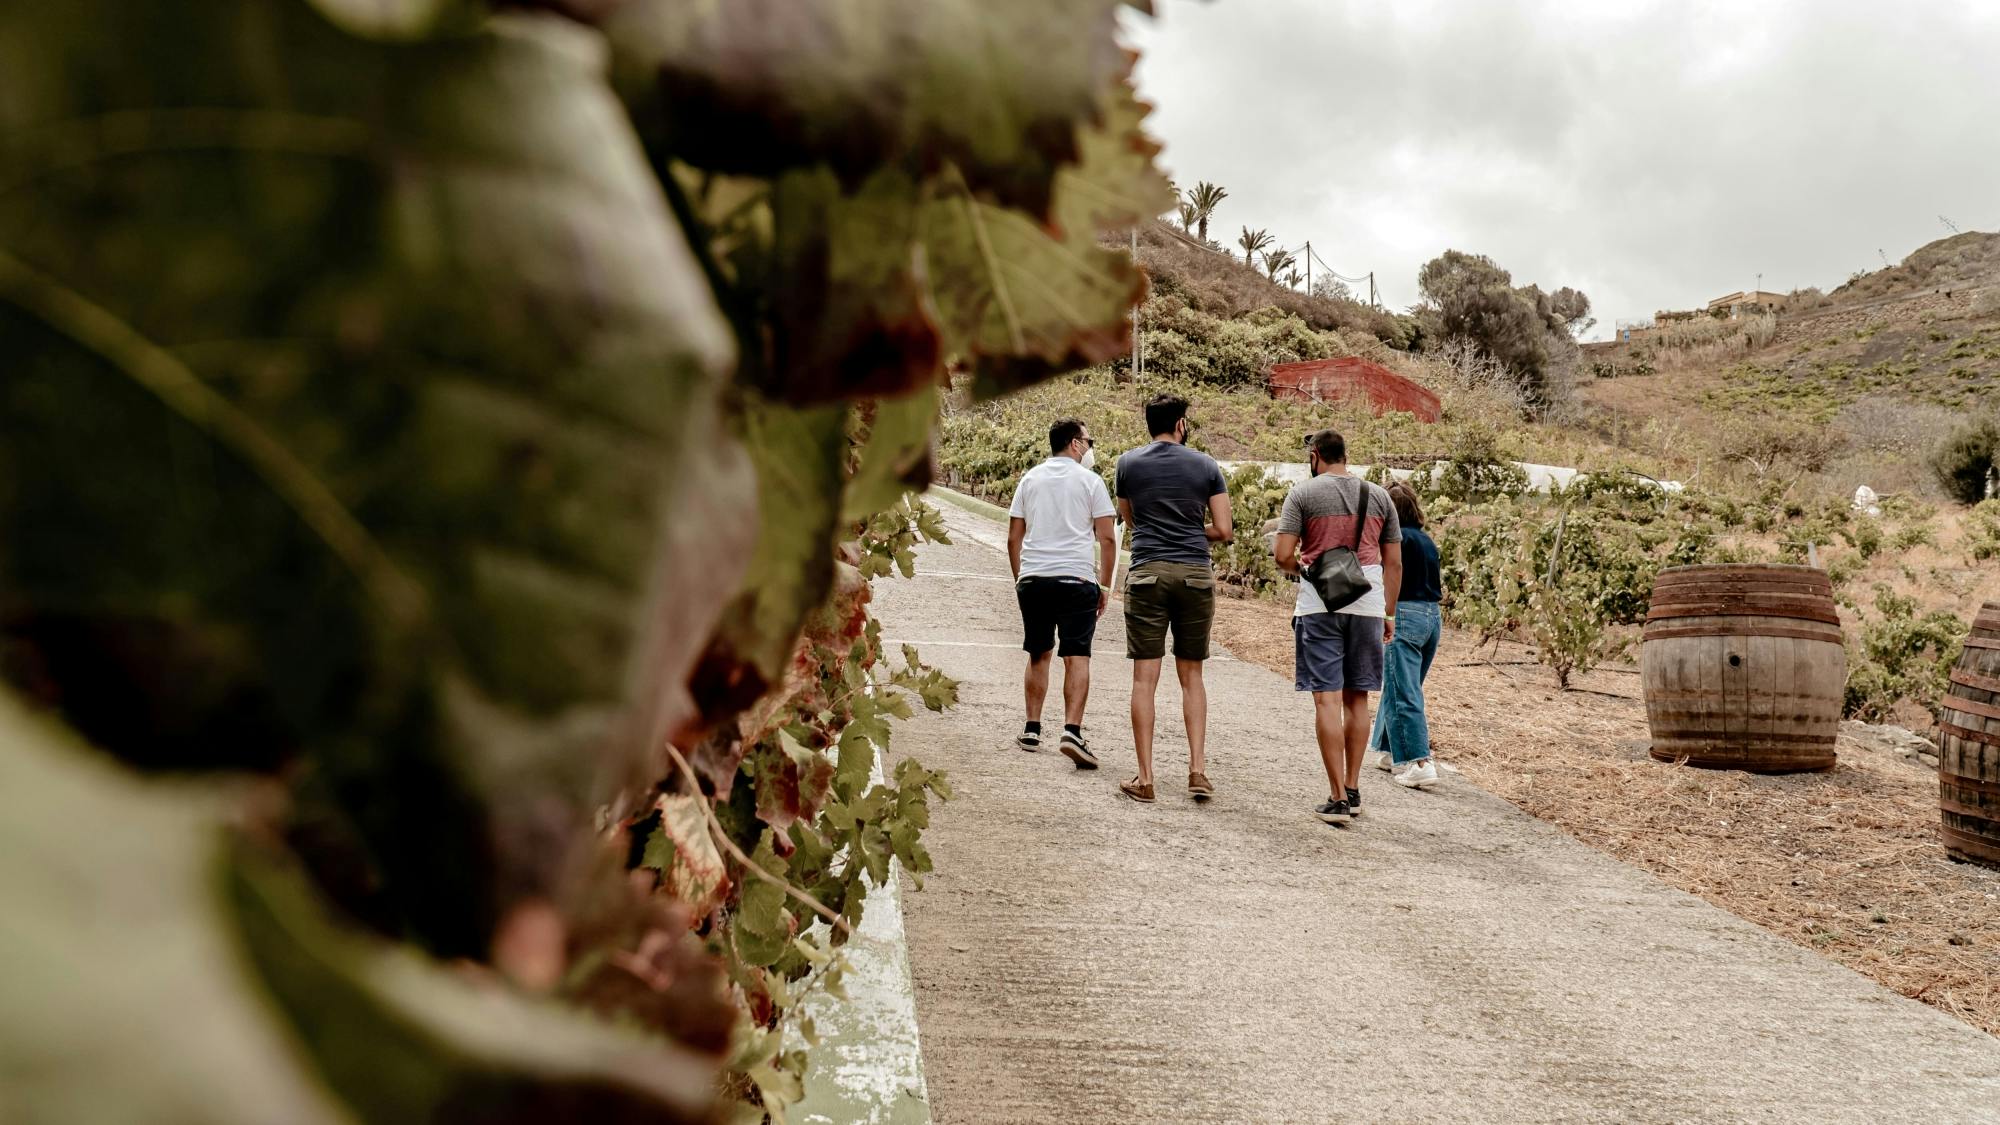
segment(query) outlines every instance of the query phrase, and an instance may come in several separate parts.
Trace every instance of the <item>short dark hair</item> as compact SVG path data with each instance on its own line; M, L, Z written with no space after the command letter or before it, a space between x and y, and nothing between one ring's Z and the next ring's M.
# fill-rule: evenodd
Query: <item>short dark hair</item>
M1346 463L1347 455L1346 443L1343 435L1330 428L1321 430L1311 436L1308 443L1323 463L1336 464Z
M1169 394L1159 394L1148 401L1144 409L1149 435L1154 436L1171 433L1175 425L1185 418L1190 404L1185 398Z
M1421 529L1427 525L1419 499L1413 488L1403 481L1397 481L1389 486L1387 491L1397 513L1400 527Z
M1064 418L1053 423L1049 431L1050 454L1059 454L1083 434L1085 427L1083 421L1075 418Z

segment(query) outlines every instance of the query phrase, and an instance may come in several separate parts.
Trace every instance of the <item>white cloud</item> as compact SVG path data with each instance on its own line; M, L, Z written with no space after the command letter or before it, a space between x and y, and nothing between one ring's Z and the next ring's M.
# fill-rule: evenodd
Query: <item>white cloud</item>
M1308 240L1343 275L1375 271L1388 304L1413 302L1417 267L1447 247L1491 254L1521 280L1589 291L1603 322L1693 304L1762 279L1767 288L1838 284L1852 271L1879 265L1878 247L1893 259L1943 234L1939 213L1966 229L2000 228L2000 3L1915 0L1894 8L1853 0L1611 3L1451 0L1381 4L1372 0L1161 0L1159 21L1133 20L1134 40L1145 52L1138 76L1176 181L1216 180L1231 191L1215 220L1225 243L1245 224L1270 228L1285 246Z

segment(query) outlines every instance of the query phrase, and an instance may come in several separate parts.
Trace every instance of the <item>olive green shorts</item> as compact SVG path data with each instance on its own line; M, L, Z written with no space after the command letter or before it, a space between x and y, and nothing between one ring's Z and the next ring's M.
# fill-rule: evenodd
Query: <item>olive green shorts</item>
M1128 658L1135 660L1161 659L1165 656L1167 632L1172 629L1174 657L1185 660L1207 660L1215 608L1214 578L1210 565L1155 561L1135 565L1127 575L1125 594L1125 620Z

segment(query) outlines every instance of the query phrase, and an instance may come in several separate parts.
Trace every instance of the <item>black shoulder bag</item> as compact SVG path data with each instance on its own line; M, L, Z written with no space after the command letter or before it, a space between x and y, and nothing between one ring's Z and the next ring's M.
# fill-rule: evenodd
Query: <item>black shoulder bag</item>
M1305 576L1319 595L1329 613L1351 604L1370 592L1372 587L1359 562L1358 551L1364 533L1370 498L1366 483L1362 481L1353 546L1333 546L1320 554L1306 570Z

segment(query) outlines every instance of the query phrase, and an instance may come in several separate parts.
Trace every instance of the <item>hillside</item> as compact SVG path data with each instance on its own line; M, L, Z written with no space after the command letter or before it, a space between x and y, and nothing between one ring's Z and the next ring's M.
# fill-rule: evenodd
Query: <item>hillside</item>
M1632 341L1585 346L1584 423L1645 453L1671 453L1636 433L1697 431L1710 458L1743 463L1762 473L1778 460L1820 479L1830 492L1868 483L1881 491L1931 492L1918 456L1957 415L2000 402L2000 234L1969 232L1928 244L1894 267L1865 274L1823 296L1801 295L1790 307L1773 314L1665 325Z

